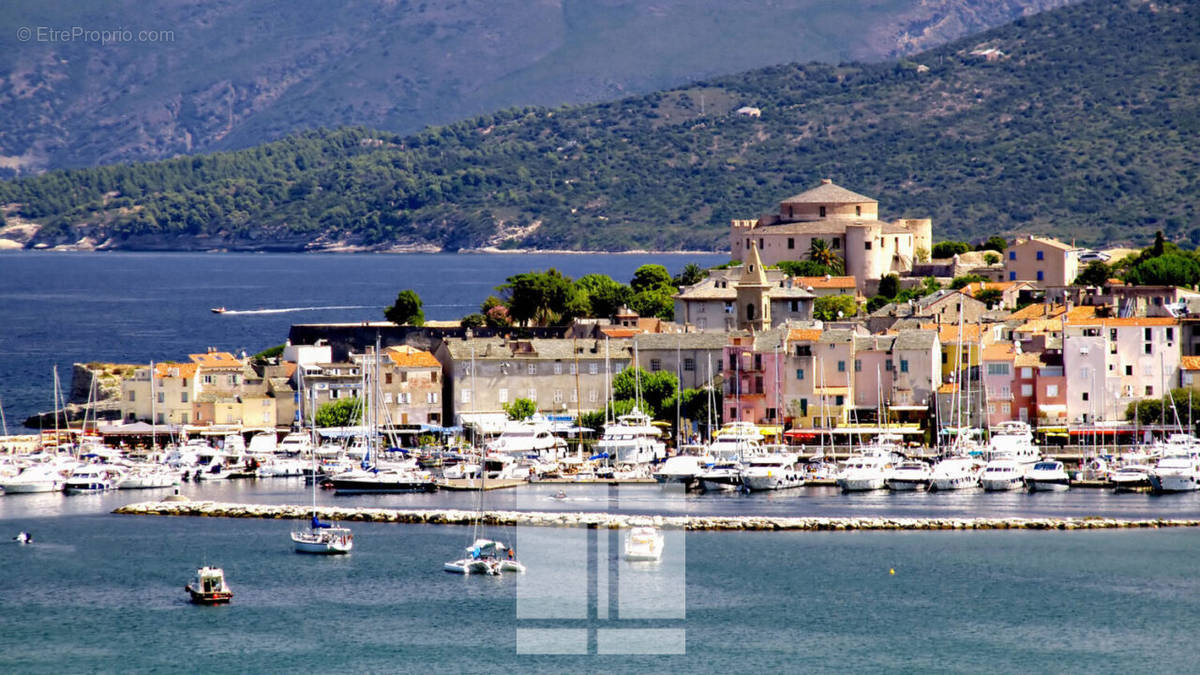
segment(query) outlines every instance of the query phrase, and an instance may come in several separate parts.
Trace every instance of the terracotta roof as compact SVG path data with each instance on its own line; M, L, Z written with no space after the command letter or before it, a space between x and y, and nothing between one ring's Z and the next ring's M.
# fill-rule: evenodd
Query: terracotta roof
M297 364L294 362L286 362L283 364L284 373L284 377L288 378L290 379L294 374L297 368Z
M198 365L194 363L155 363L155 375L160 378L169 377L194 377ZM177 369L177 375L170 375L171 369Z
M429 367L440 368L440 364L431 352L416 349L410 346L399 346L395 347L389 347L385 352L395 366L410 368Z
M226 352L208 352L199 354L189 354L189 358L198 365L209 368L228 368L233 367L240 368L242 364L241 360L237 359L233 354Z
M1170 317L1135 317L1131 318L1103 318L1098 320L1104 325L1114 327L1125 326L1172 326L1180 324L1177 318Z
M995 343L984 348L982 356L984 361L1011 361L1015 354L1013 347L1007 343Z
M1047 245L1065 251L1075 250L1075 247L1052 238L1036 236L1024 237L1017 238L1011 247L1032 242Z
M601 333L612 338L630 338L643 332L641 329L637 328L623 327L606 326L600 328Z
M823 179L821 185L786 199L781 203L826 204L859 203L877 203L876 200L854 192L835 184L828 179Z
M1035 303L1016 311L1009 315L1009 320L1028 320L1032 319L1052 317L1062 313L1065 308L1065 305L1050 305L1047 312L1047 306L1043 303Z
M856 280L854 276L835 276L827 278L823 276L817 277L793 277L793 283L802 287L823 288L856 288Z
M975 282L968 284L960 290L964 294L973 297L977 293L986 290L998 290L1002 292L1006 291L1016 286L1019 282L1012 281L1004 282L988 282Z
M1200 356L1183 356L1180 358L1181 368L1184 370L1200 370Z
M1060 318L1053 318L1051 319L1037 319L1026 322L1020 326L1013 329L1016 332L1035 334L1061 332L1064 327Z
M817 342L820 338L822 330L818 329L792 329L789 334L788 339L790 341L806 341Z
M938 331L939 341L944 344L959 341L959 324L949 324L924 323L920 326L922 330L934 330ZM962 331L962 340L974 342L979 340L982 328L979 324L964 323L961 327Z
M1036 352L1026 352L1015 356L1014 363L1017 366L1041 366L1041 355Z

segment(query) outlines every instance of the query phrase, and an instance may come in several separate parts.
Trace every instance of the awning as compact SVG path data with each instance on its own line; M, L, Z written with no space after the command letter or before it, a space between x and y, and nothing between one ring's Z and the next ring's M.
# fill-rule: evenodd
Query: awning
M813 390L814 395L833 396L841 395L845 396L849 395L850 390L849 387L818 387Z
M918 428L898 428L894 427L836 427L825 431L830 433L841 434L878 434L887 433L920 435L925 433L925 430Z
M886 410L895 411L918 411L923 412L929 410L929 406L925 405L889 405Z
M1041 412L1048 415L1062 416L1066 416L1067 412L1067 406L1064 404L1040 404L1038 407Z

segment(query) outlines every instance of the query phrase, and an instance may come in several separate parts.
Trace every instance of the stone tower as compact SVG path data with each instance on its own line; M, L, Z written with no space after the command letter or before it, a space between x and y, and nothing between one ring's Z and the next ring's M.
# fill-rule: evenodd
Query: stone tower
M737 297L736 304L736 315L738 319L738 328L745 330L758 331L769 329L771 325L770 301L768 294L771 287L767 279L756 244L752 243L740 278L735 284Z

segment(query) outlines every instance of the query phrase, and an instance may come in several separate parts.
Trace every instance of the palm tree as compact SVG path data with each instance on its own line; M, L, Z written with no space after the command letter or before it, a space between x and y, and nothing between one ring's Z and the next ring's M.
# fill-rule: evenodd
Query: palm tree
M844 270L843 263L841 259L830 247L828 242L820 238L814 238L810 244L809 255L810 260L827 267L834 273L838 274L842 274Z

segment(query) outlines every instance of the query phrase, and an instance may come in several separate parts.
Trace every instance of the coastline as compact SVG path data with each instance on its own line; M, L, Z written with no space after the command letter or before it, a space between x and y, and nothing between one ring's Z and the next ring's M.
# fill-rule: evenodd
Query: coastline
M653 250L637 249L614 251L600 250L544 249L502 249L491 247L451 250L431 247L395 248L382 249L367 247L339 246L316 248L286 249L231 249L227 248L195 249L161 249L137 248L123 249L71 246L59 246L43 248L28 248L21 246L4 246L12 240L0 239L0 254L43 253L140 253L195 254L339 254L354 255L363 254L402 255L406 254L453 255L616 255L707 256L728 254L728 251L680 250Z
M573 512L486 511L481 514L463 509L404 509L317 507L315 512L320 518L331 521L451 525L472 525L478 519L485 524L499 526L578 527L613 529L647 526L694 531L826 531L1034 530L1150 529L1200 526L1200 519L1127 519L1087 516L1062 518L915 518L857 517L675 516ZM277 519L305 520L315 515L313 506L223 503L210 501L153 501L128 504L112 511L119 515Z

